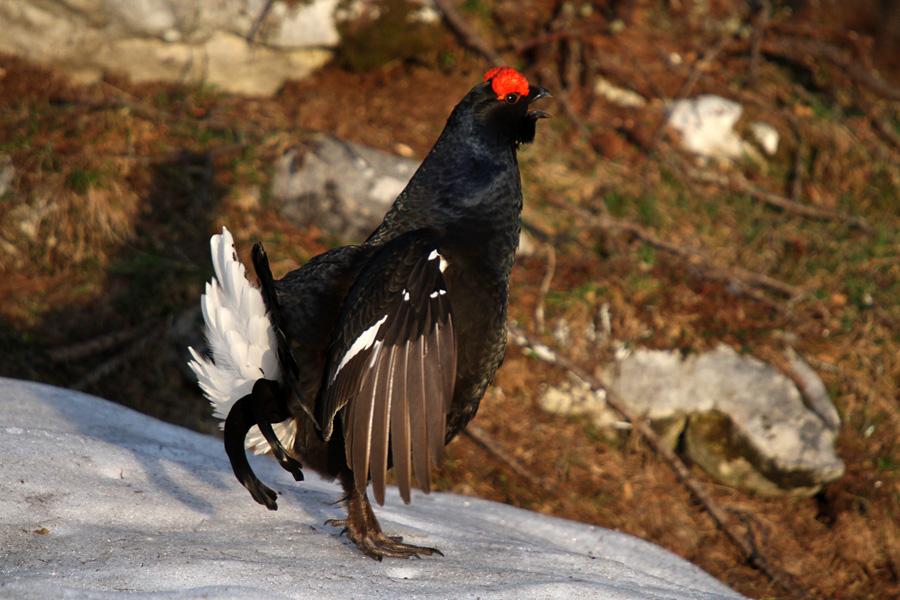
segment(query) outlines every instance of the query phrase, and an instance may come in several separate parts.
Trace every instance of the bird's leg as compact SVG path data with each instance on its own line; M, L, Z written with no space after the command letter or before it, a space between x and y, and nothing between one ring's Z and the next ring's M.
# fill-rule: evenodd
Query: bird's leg
M277 382L267 379L259 379L254 385L251 395L253 399L252 404L255 422L269 445L275 457L283 468L291 473L296 481L303 481L302 464L290 456L273 430L272 423L284 421L292 416L279 393L279 387Z
M366 556L381 561L384 557L407 558L436 554L443 556L439 549L402 543L402 536L388 536L383 533L365 493L357 490L352 473L347 469L340 475L341 482L346 492L345 502L348 514L346 519L326 521L326 524L344 528L343 532Z
M245 448L245 438L248 431L256 422L252 405L254 399L252 393L238 400L232 407L225 421L224 434L224 445L235 476L257 502L264 505L270 510L277 510L276 493L262 483L255 475L247 460Z

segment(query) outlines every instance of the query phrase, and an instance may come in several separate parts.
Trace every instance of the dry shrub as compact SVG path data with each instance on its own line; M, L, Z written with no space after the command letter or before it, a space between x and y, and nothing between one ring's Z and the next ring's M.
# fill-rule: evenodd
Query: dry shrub
M105 263L112 248L127 240L132 233L135 220L139 212L140 200L133 191L116 181L104 180L101 186L88 185L77 193L57 175L40 183L26 196L13 196L8 202L0 224L0 235L3 239L5 252L0 255L0 269L21 268L27 263L46 269L54 270L77 266L88 260Z

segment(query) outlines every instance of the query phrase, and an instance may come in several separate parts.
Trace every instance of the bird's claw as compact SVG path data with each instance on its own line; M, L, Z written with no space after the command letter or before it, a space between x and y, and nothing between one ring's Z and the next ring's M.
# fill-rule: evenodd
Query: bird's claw
M325 522L328 526L342 527L341 535L346 534L366 556L381 561L384 557L401 558L421 558L421 555L435 555L443 556L442 552L436 548L415 545L404 543L401 536L387 536L380 529L366 528L362 531L354 527L349 519L332 519Z

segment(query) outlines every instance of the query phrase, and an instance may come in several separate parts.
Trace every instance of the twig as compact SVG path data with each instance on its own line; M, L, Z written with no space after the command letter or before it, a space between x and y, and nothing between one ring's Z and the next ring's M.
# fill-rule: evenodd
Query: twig
M566 369L592 387L594 391L604 390L607 404L622 415L664 460L672 469L678 479L687 489L697 502L701 504L723 533L740 549L748 563L768 576L772 582L797 597L808 597L808 592L795 582L789 574L773 567L771 563L760 551L752 540L736 531L727 514L702 486L691 474L689 469L676 453L664 443L644 419L640 418L626 403L601 380L580 367L569 358L556 352L522 329L511 325L509 331L513 342L521 347L533 350L540 359Z
M715 59L729 41L733 38L733 34L726 31L719 38L714 45L707 50L693 65L690 74L683 84L676 98L687 98L692 92L694 87L709 65L713 63Z
M551 493L558 493L558 486L535 474L529 470L500 444L487 432L478 425L471 423L464 429L464 434L479 446L497 458L506 465L515 473L528 481L534 486Z
M246 37L248 43L253 44L257 33L262 23L265 19L271 8L275 0L267 0L260 13L253 23L251 28Z
M104 352L133 340L148 330L147 324L140 326L104 334L89 340L70 345L54 348L48 351L47 355L51 362L60 363L80 360L87 357Z
M794 159L794 169L791 193L791 201L797 203L802 196L803 176L803 158L806 152L806 144L801 140L796 151Z
M561 115L565 117L588 142L595 152L600 153L602 149L595 142L591 131L577 115L572 108L568 91L564 88L563 83L556 70L542 71L542 76L547 80L547 84L553 91L553 98L558 108Z
M158 333L154 327L150 332L135 340L126 350L103 362L86 375L70 386L73 389L82 391L118 370L131 359L140 355L151 342L158 337Z
M582 38L589 33L596 33L590 29L583 28L577 31L569 29L565 29L547 32L532 38L525 40L520 40L512 43L511 48L517 55L534 47L542 45L550 42L554 42L573 37L577 37Z
M798 202L755 186L750 183L740 174L732 176L722 176L715 174L709 174L699 171L695 171L690 175L699 180L720 185L726 185L733 192L748 194L755 199L788 212L812 219L838 222L868 232L872 229L864 218L852 216L842 212L819 208Z
M870 120L875 129L892 145L893 145L895 149L900 150L900 137L885 123L880 119L873 116Z
M535 310L535 325L536 329L539 333L543 333L545 325L544 320L544 306L556 268L556 253L553 245L547 244L545 247L547 251L547 267L539 289L537 303Z
M761 47L763 52L777 56L788 58L808 68L811 62L817 63L822 60L826 60L837 66L853 80L857 83L865 86L886 99L900 100L900 89L873 73L862 67L846 53L837 47L815 40L806 40L783 37L762 42Z
M749 66L748 87L755 87L758 79L758 69L760 58L760 49L763 36L768 25L771 14L772 8L770 0L760 0L760 7L756 21L754 25L751 41L750 62Z
M826 388L821 378L812 368L791 346L787 346L785 350L786 367L785 371L792 380L797 384L806 405L817 415L821 418L828 428L835 432L839 430L841 425L840 416L830 399Z
M448 26L460 39L463 45L480 54L493 65L500 65L504 63L503 59L493 46L489 43L469 25L465 18L460 14L449 0L434 0L435 4L442 13Z

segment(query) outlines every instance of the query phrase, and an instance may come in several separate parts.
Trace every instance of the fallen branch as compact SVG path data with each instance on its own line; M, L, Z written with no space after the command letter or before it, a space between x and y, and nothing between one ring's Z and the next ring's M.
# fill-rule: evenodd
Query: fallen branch
M84 391L89 387L118 371L131 360L142 355L148 346L160 337L158 329L154 327L149 332L134 340L126 349L100 364L83 377L68 387L75 390Z
M713 64L716 58L728 42L732 40L734 35L726 30L718 39L692 66L692 69L675 98L676 99L687 98L692 93L695 86L708 67Z
M464 46L482 55L491 65L498 66L504 64L503 59L493 46L489 43L469 25L465 18L460 14L449 0L434 0L435 4L441 12L447 25L457 36Z
M549 244L545 246L547 251L547 269L541 283L535 310L535 325L536 329L539 333L543 333L545 325L544 320L544 306L556 268L556 253L553 245Z
M555 494L559 492L558 486L530 471L480 426L473 423L467 426L463 433L479 446L494 456L502 462L512 471L528 481L534 486L546 492Z
M768 26L772 11L771 0L761 0L757 16L753 28L753 32L751 38L751 45L749 67L748 86L753 87L757 86L758 76L758 68L760 60L760 53L762 38Z
M852 216L842 212L823 209L796 201L768 191L753 185L741 175L728 176L696 170L690 173L691 177L698 180L726 187L733 192L746 194L759 201L787 212L793 213L809 219L838 222L867 232L871 231L871 227L864 218Z
M826 60L832 63L853 80L857 83L867 87L882 97L892 100L900 100L900 89L894 86L879 76L867 70L845 52L837 47L820 41L780 37L779 38L763 41L761 47L764 53L789 59L808 68L822 60Z
M668 446L661 439L643 418L637 414L600 379L592 375L569 358L558 353L527 332L515 326L510 326L509 331L511 341L522 348L532 350L537 357L546 362L566 369L574 375L589 384L594 391L602 390L605 394L607 404L622 415L664 460L672 469L678 479L682 483L697 502L701 504L719 528L741 551L747 563L764 573L772 582L798 598L808 597L808 592L795 582L791 575L775 568L759 549L751 537L740 533L736 530L726 512L707 492L691 474L689 469L677 454Z
M258 31L269 12L275 0L267 0L259 14L252 24L251 28L246 37L249 44L253 44L255 42L255 38Z
M900 137L880 118L873 116L870 120L875 130L885 138L896 150L900 150Z
M155 327L155 323L149 326L143 325L109 333L81 342L51 349L47 353L49 360L54 363L62 363L80 360L107 351L131 341L146 333L150 327Z

